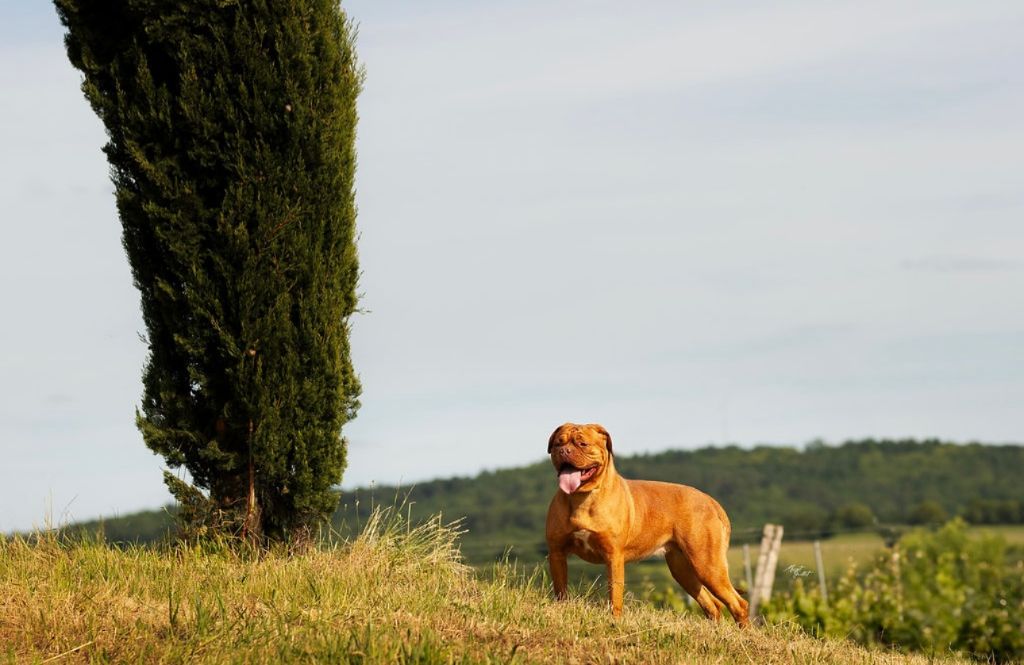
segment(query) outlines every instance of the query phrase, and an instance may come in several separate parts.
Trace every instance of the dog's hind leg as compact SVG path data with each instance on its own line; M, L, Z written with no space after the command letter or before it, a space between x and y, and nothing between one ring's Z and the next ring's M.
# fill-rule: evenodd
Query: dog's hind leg
M673 577L690 596L694 598L707 617L716 620L720 619L722 605L702 584L685 554L674 545L667 545L666 550L666 561Z
M729 574L727 556L728 541L725 537L717 546L695 551L692 556L696 556L699 560L692 561L693 569L700 572L696 575L705 588L718 600L726 606L739 626L744 627L748 625L748 602L741 597L732 584ZM702 555L707 559L700 559Z
M706 590L708 590L727 607L739 626L745 628L748 624L748 603L739 594L733 586L729 577L727 569L717 569L709 573L703 581Z

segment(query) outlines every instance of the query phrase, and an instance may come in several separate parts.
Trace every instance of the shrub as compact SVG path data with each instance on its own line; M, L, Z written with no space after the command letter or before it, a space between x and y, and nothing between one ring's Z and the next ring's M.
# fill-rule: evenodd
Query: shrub
M846 528L859 528L872 525L875 521L875 517L870 507L863 503L859 502L851 502L844 504L837 509L833 515L832 522L835 527Z
M948 518L946 511L937 501L927 500L918 504L909 515L908 520L910 524L919 525L936 525L945 522Z
M789 594L778 594L764 610L769 621L793 620L809 632L818 635L847 636L861 644L886 645L933 654L953 651L987 660L1005 662L1024 657L1024 561L1008 562L1006 541L996 536L968 537L965 523L957 518L937 531L916 530L904 535L894 547L880 554L865 570L849 569L830 592L827 607L816 589L808 591L798 582Z

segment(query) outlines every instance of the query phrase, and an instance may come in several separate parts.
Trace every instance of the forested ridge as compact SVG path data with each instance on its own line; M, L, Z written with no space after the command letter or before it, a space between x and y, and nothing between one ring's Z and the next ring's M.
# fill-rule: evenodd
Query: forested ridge
M738 447L713 447L616 457L616 466L624 477L680 482L702 489L719 500L732 518L734 542L757 539L762 524L769 521L785 524L788 538L817 537L840 531L882 529L889 525L937 523L958 515L975 524L1024 523L1024 445L955 444L936 440L861 440L834 446L815 443L799 448L778 446ZM406 488L383 486L344 493L332 520L335 528L348 533L365 519L373 505L407 502L414 521L441 512L445 520L463 519L462 551L472 564L502 556L510 547L512 555L531 562L544 556L543 529L547 506L557 488L551 464L546 460L528 466L425 482ZM109 541L152 541L166 536L172 527L172 508L104 520L102 529ZM75 524L72 529L96 530L98 521Z

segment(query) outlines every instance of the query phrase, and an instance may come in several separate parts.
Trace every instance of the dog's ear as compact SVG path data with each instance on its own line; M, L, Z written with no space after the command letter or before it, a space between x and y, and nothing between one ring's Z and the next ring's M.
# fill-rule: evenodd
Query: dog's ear
M612 438L608 432L602 425L598 424L591 424L588 426L597 431L605 437L606 443L606 448L609 454L613 454L612 442Z
M555 429L549 438L547 450L550 455L555 443L557 438L564 428L572 424L567 422L561 425Z

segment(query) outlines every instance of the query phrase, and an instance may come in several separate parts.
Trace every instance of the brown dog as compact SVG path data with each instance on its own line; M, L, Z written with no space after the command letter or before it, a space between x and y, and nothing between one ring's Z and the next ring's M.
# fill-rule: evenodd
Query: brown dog
M726 512L713 498L691 487L663 482L624 479L615 470L610 436L602 426L595 424L579 425L567 423L555 429L549 440L548 451L558 475L559 490L550 503L546 525L550 569L556 598L563 599L567 596L567 554L575 554L586 561L606 564L613 615L621 615L624 586L624 564L663 551L673 577L698 603L709 618L719 619L723 603L741 627L748 624L748 605L731 584L726 556L731 528Z

